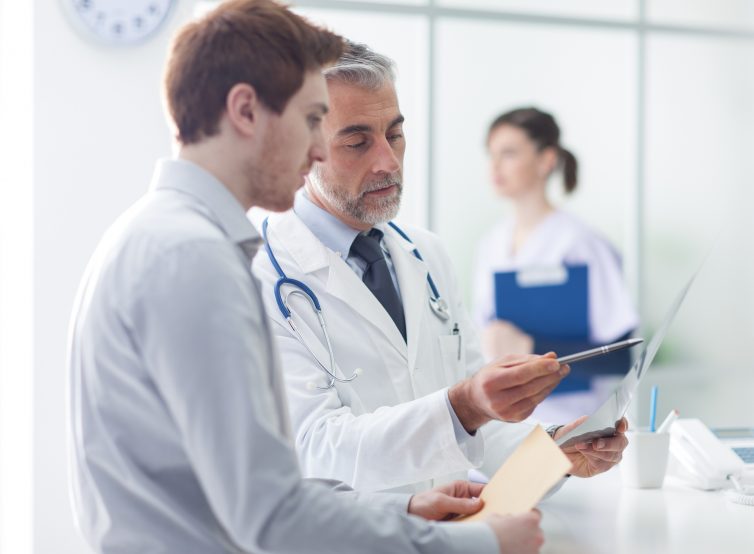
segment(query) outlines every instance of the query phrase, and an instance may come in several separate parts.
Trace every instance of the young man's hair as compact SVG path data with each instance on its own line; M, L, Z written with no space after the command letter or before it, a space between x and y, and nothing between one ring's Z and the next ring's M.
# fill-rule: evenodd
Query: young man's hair
M317 69L337 60L343 51L343 39L330 31L317 27L273 0L230 0L223 3L200 19L185 26L174 39L167 64L164 83L167 107L177 129L177 140L183 144L195 143L218 132L219 121L226 107L227 96L232 87L242 82L252 86L264 106L278 114L282 112L290 99L303 84L305 72Z

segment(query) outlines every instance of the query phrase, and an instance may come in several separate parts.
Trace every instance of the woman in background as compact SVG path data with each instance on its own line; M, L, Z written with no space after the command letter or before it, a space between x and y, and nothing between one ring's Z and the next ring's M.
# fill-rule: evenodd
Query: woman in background
M489 359L512 353L543 353L554 349L560 356L627 338L638 325L638 319L623 280L620 258L608 241L571 214L553 206L545 193L548 180L554 172L561 170L566 192L572 193L577 185L577 161L571 153L560 145L560 129L552 116L535 108L520 108L501 115L491 123L487 137L492 182L496 192L513 204L513 216L494 227L481 241L477 254L474 296L475 318L482 331L485 354ZM496 320L494 273L558 266L587 265L587 313L588 337L557 341L528 335L516 326L516 321ZM541 421L562 422L593 412L612 390L616 374L625 372L630 364L630 352L625 351L574 364L570 375L533 414Z

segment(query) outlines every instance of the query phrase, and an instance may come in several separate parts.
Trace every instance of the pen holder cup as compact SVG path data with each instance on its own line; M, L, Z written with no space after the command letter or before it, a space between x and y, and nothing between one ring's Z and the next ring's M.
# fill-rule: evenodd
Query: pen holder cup
M620 464L623 485L632 488L662 488L668 460L670 433L655 433L647 431L627 431L628 445L624 451L622 460Z

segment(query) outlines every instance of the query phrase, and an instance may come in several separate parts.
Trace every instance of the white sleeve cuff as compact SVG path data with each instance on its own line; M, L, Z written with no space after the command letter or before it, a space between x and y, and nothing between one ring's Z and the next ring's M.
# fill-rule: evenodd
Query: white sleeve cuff
M483 433L479 430L473 435L469 434L462 425L450 402L448 395L448 388L442 391L444 401L446 406L446 412L453 428L453 434L459 454L474 468L478 467L484 462L484 442ZM463 469L469 469L468 467Z

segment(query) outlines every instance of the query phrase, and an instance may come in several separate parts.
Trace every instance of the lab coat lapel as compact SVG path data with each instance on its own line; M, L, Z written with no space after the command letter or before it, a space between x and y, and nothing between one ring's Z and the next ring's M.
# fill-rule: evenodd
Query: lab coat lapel
M328 249L316 237L293 211L289 211L282 214L274 214L270 216L270 241L274 249L278 243L291 257L294 263L298 266L302 273L311 274L328 266Z
M329 251L329 271L327 283L327 292L342 301L353 310L354 314L358 314L377 329L396 349L403 357L407 359L407 346L400 332L390 316L379 301L354 272L337 254Z
M327 275L325 285L327 294L343 301L353 312L354 316L360 316L377 329L402 356L407 359L407 346L391 317L373 294L339 255L324 246L292 210L280 216L275 217L271 238L272 242L279 241L290 254L295 262L306 276L305 280L313 279L322 281L324 274L321 269L327 268ZM327 320L327 307L323 305L324 316Z
M395 234L391 229L385 233L387 247L391 255L398 279L406 321L407 331L409 368L413 371L417 360L421 336L423 312L428 301L427 290L427 277L428 269L425 263L413 255L414 246Z

